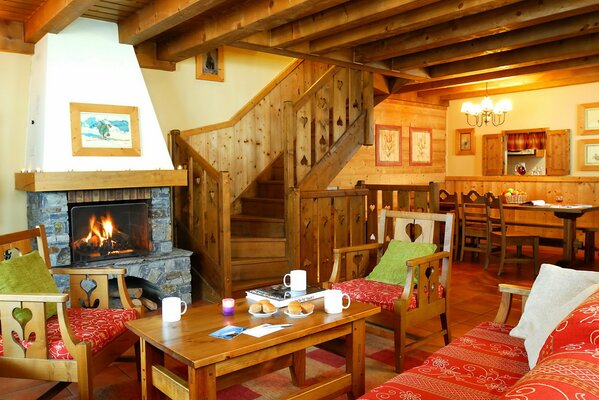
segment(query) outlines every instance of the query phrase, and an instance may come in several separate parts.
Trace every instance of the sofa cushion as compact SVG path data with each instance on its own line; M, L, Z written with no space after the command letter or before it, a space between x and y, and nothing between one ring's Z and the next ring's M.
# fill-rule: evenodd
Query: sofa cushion
M469 400L498 399L505 393L525 374L529 371L527 360L522 340L508 335L511 326L486 322L478 326L433 354L420 366L411 369L395 377L361 397L363 399L415 399L422 400L451 399Z
M380 260L373 270L365 279L397 285L405 285L407 274L407 267L406 262L412 259L429 255L434 253L437 247L434 243L419 243L405 242L397 240L391 240L388 246ZM416 284L418 274L414 274Z
M93 355L101 350L109 343L127 330L125 322L136 319L136 315L134 309L101 309L69 308L67 311L71 328L76 338L80 341L86 341L90 342ZM68 352L62 339L57 316L53 316L47 320L46 325L48 342L47 343L49 358L56 359L70 359L74 358ZM2 336L0 336L0 356L3 356L3 343ZM28 348L28 342L21 341L23 347Z
M402 296L404 290L403 286L399 285L367 280L363 278L358 278L349 281L341 282L332 284L331 288L340 290L344 293L348 294L353 301L363 302L381 306L383 310L394 311L394 302ZM413 292L408 309L414 309L417 305L416 293ZM438 291L439 298L443 298L443 287L439 284Z

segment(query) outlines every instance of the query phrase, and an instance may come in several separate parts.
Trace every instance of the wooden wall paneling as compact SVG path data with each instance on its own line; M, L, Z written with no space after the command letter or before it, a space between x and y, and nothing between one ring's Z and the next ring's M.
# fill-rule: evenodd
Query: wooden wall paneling
M264 100L261 100L254 109L254 134L253 153L255 161L254 166L257 173L261 172L268 164L268 162L265 149L267 145L266 140L266 128L265 104Z
M356 120L362 111L362 100L361 96L362 86L362 73L360 70L350 69L349 72L349 100L348 104L349 112L349 127Z
M247 163L244 157L243 148L244 144L243 131L239 122L233 126L233 151L234 157L232 170L230 171L233 183L231 188L232 194L232 200L237 198L241 193L240 188L244 187L246 181L247 167Z
M269 110L268 114L270 131L270 149L272 160L282 153L283 149L282 120L282 108L281 87L277 85L271 92L268 97L268 102ZM285 99L290 98L287 94Z
M205 243L207 253L215 260L219 260L219 254L218 237L219 239L218 225L218 187L217 182L210 178L207 178L205 187L206 193L205 199L206 198L205 218L206 222Z
M327 197L317 198L318 228L318 237L317 241L318 245L318 260L319 264L318 273L318 281L320 282L321 278L327 278L331 275L333 260L332 252L333 242L334 219L332 210L331 199Z
M333 241L335 248L345 247L349 245L349 208L349 197L333 197L334 238Z
M296 153L295 162L296 176L298 183L302 180L310 170L312 165L311 144L311 123L312 119L311 110L311 103L309 102L302 106L296 114Z
M334 75L333 80L333 142L337 142L341 136L346 130L348 126L346 121L348 120L346 103L347 103L349 89L348 78L348 68L342 68Z
M318 282L317 244L317 236L318 222L316 219L316 211L314 205L314 199L310 198L304 198L300 200L301 217L300 226L300 251L301 269L306 269L308 283L313 284Z
M315 140L314 144L315 148L315 158L314 163L318 163L328 151L330 147L329 134L330 118L331 86L330 84L326 84L321 89L317 91L314 104L315 106Z

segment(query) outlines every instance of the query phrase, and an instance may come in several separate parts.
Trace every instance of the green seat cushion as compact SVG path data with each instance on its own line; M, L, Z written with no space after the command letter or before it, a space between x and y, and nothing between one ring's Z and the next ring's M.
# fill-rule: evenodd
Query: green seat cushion
M387 248L379 262L373 270L365 279L377 281L385 283L400 285L404 285L406 280L407 272L407 267L406 263L408 260L433 254L436 250L437 246L431 243L418 243L404 242L397 240L391 240ZM418 275L416 272L414 279L416 284Z
M4 294L27 293L59 293L59 290L47 267L45 262L37 250L25 255L14 257L8 260L0 262L0 293ZM15 311L15 318L21 323L31 318L31 312L23 309ZM55 303L46 303L45 313L47 319L57 313L57 307Z

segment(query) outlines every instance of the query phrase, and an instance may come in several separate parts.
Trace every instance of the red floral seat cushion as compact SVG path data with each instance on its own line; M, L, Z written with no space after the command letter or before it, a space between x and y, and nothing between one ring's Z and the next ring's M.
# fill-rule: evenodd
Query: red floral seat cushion
M390 311L394 310L393 303L402 296L404 290L404 286L380 282L371 280L367 280L363 278L358 278L351 280L332 284L332 289L338 289L347 294L353 300L378 305L383 309ZM416 308L417 302L416 293L412 295L408 309L412 309ZM438 292L439 299L443 297L443 287L439 285Z
M99 351L109 343L127 330L125 322L136 319L135 311L131 309L99 309L69 308L67 311L71 329L78 340L90 342L93 354ZM59 325L57 316L53 316L47 320L46 324L48 343L47 342L49 357L53 359L70 359L74 358L68 352L61 337ZM3 343L1 335L0 338L0 356L3 356ZM26 348L28 343L23 343Z
M441 399L480 400L485 399L499 399L525 374L529 371L528 362L522 339L509 336L511 326L486 322L472 329L465 335L455 340L432 355L420 366L411 369L395 377L364 395L360 399L436 400Z

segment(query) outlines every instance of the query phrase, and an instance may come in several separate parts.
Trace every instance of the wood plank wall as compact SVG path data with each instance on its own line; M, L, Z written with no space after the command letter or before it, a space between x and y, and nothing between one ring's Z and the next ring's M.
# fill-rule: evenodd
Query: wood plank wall
M231 171L231 201L235 200L257 177L260 173L278 157L283 152L282 115L283 101L295 101L328 69L329 65L305 61L296 66L291 73L274 80L272 84L261 92L265 95L261 98L255 98L255 108L250 101L251 108L233 124L217 124L212 127L205 127L181 132L182 137L186 137L191 146L218 171Z
M342 188L354 187L360 179L368 184L426 184L432 181L444 181L446 170L446 107L438 104L426 104L408 99L399 100L394 98L383 101L374 108L374 116L375 124L401 126L401 144L402 166L377 166L375 162L376 146L363 146L331 183L331 186L338 186ZM409 165L409 127L424 128L431 128L433 143L433 166L421 166L415 167Z

